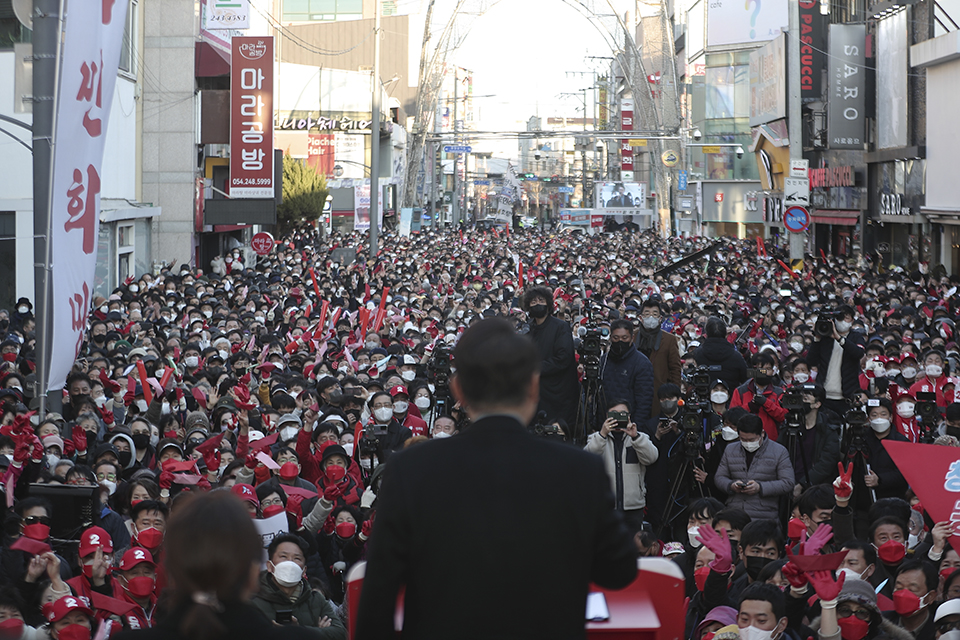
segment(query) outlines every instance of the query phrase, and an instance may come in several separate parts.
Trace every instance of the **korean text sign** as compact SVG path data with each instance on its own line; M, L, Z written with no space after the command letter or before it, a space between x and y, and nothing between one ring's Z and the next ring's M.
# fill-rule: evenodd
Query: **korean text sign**
M232 42L231 73L231 122L230 131L231 151L229 193L232 198L274 198L273 135L273 79L274 45L273 37L233 37Z

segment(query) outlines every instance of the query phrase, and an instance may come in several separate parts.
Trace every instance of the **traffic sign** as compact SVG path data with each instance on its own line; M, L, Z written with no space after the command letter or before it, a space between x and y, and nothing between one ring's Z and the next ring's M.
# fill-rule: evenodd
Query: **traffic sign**
M254 235L251 241L251 246L257 255L264 256L270 253L275 244L274 239L270 233L266 232L261 232Z
M790 178L808 178L809 159L802 159L798 160L790 160Z
M477 186L490 186L491 182L490 180L474 180L474 184Z
M559 193L572 194L575 192L574 187L570 186L561 186L557 189Z
M783 219L785 227L790 231L796 233L800 233L806 230L810 223L810 217L807 209L801 206L790 206L784 213Z
M805 206L809 204L809 180L806 178L794 178L784 177L784 204L788 206L793 205L803 205Z
M666 167L671 168L675 166L679 163L679 157L676 152L672 150L668 150L663 152L661 156L661 160Z
M472 153L472 147L464 145L446 145L443 149L445 153Z
M688 176L686 170L680 170L678 176L678 191L685 191L688 186Z

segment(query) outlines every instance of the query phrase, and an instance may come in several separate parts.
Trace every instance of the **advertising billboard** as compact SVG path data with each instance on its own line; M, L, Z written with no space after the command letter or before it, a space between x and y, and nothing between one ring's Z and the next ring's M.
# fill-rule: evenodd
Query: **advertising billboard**
M865 57L866 25L852 25L832 24L829 28L829 47L830 67L828 101L828 119L829 149L863 149L865 134Z
M788 26L788 0L724 0L709 0L707 23L708 27L707 46L712 47L765 42L778 37L782 29Z
M233 37L232 42L230 143L231 153L229 191L231 198L274 198L273 85L274 42L272 36L259 37Z
M782 35L760 48L750 53L749 63L750 73L750 125L755 126L786 117L786 92L785 35Z
M646 207L646 184L633 182L597 182L596 187L596 208L613 209L638 209Z

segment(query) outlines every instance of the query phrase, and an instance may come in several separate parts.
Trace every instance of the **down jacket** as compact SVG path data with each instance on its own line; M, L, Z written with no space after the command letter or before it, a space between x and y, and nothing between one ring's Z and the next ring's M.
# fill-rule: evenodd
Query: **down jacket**
M714 482L717 488L728 494L727 507L743 509L751 518L778 518L778 504L780 496L792 493L795 483L793 467L786 447L765 437L760 447L754 454L751 463L747 465L747 451L741 446L733 443L725 448ZM748 482L750 479L760 484L760 493L752 495L734 492L731 488L732 484L737 481Z

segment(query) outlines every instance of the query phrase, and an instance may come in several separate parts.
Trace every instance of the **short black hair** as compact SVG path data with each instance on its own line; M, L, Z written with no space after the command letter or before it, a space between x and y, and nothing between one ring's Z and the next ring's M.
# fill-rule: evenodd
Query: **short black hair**
M878 499L870 508L867 515L868 521L872 523L882 517L887 516L894 516L904 523L908 523L911 518L912 510L908 502L901 498L890 497Z
M635 328L632 322L628 320L624 319L618 319L611 322L610 327L610 332L620 329L627 330L631 334L633 333Z
M752 357L752 364L756 367L767 365L774 366L778 366L778 360L768 351L760 351Z
M900 527L904 540L907 539L909 531L908 527L905 521L895 516L883 516L872 522L869 531L868 540L873 541L876 531L880 526L889 525Z
M737 422L737 429L743 433L756 434L761 434L763 431L763 425L762 420L758 415L747 413L740 418Z
M286 392L275 392L271 398L271 405L275 410L286 409L296 409L296 400Z
M724 422L736 425L739 423L740 418L749 413L741 407L731 407L723 413L722 418Z
M534 374L539 371L541 358L535 345L530 339L518 334L511 323L501 318L486 318L471 325L462 335L454 351L457 384L468 404L489 405L514 405L523 403L530 389Z
M875 565L877 560L876 549L870 543L857 539L851 539L841 544L841 549L854 550L859 550L863 553L865 562L869 565Z
M784 540L780 527L776 520L772 519L754 519L747 525L742 530L740 541L740 545L745 551L749 546L762 545L772 541L779 552L782 556Z
M287 543L292 543L297 545L303 553L305 558L310 554L309 545L298 535L290 533L283 533L273 538L267 549L267 556L269 560L276 551L280 544Z
M712 520L719 511L723 510L723 503L714 498L708 497L706 498L699 498L690 503L688 510L688 515L694 515L700 518L704 517Z
M801 515L806 515L811 518L815 510L831 509L836 506L836 500L834 492L830 486L825 484L811 486L802 493L798 502L798 508Z
M727 334L727 328L725 322L720 318L712 315L707 321L705 327L705 334L707 338L725 338Z
M671 397L681 397L681 392L680 388L678 385L671 383L664 383L657 389L657 397L660 399Z
M908 571L914 571L918 570L924 573L925 583L928 591L936 589L939 583L937 571L934 565L917 559L910 559L903 562L898 568L896 573L896 577Z
M744 510L736 508L725 508L715 514L713 521L713 527L718 526L720 521L725 521L729 523L732 529L742 532L745 527L751 522L751 518Z
M784 593L778 588L765 582L755 581L745 588L741 595L738 608L747 600L763 601L770 602L774 616L778 621L786 616L786 603Z
M144 500L132 506L130 513L130 518L135 521L140 513L145 512L155 511L163 515L165 520L169 518L169 507L164 503L157 500Z

